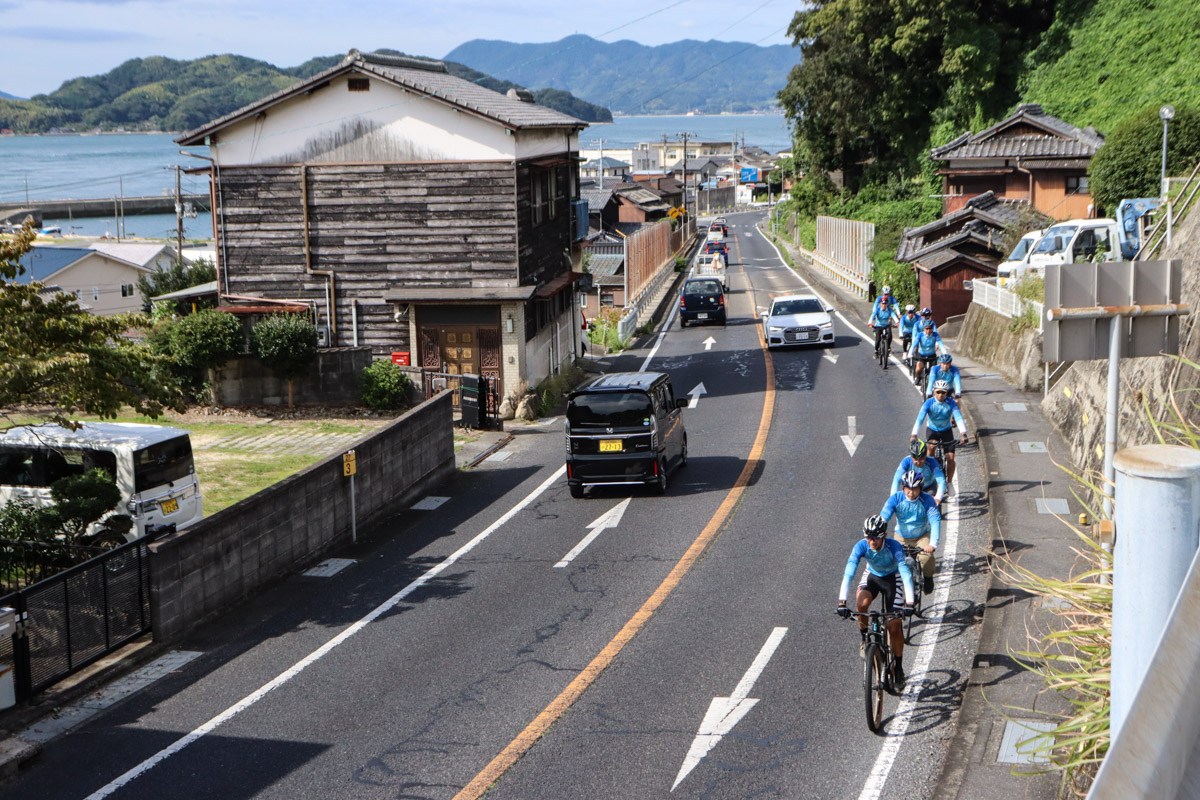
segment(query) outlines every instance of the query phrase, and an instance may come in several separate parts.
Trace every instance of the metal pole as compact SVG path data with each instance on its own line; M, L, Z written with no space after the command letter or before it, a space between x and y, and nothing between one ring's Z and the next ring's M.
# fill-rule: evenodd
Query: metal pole
M1115 457L1116 495L1120 501L1116 506L1113 593L1111 712L1111 737L1115 742L1157 646L1200 541L1200 452L1186 447L1167 445L1147 445L1124 449Z
M352 543L356 544L357 540L356 523L355 482L354 475L350 475L350 505L351 517Z
M1161 162L1160 181L1160 190L1164 198L1168 196L1169 192L1166 183L1165 171L1166 171L1168 132L1169 119L1163 119L1163 133Z
M1111 519L1113 510L1114 458L1117 438L1119 391L1119 368L1121 337L1124 317L1117 316L1110 319L1109 356L1104 456L1104 475L1107 493L1103 502L1104 517Z

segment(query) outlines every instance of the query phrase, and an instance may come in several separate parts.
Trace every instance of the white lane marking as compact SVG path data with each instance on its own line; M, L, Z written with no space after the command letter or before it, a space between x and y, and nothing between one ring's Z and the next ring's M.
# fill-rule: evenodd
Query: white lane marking
M823 359L828 361L831 363L836 365L839 355L826 352L822 356Z
M702 342L704 345L706 351L709 351L716 342L716 340L710 335L707 339Z
M749 692L779 645L788 629L784 627L775 627L747 671L730 696L713 698L687 753L671 789L672 792L704 757L741 719L759 700L748 696Z
M672 303L670 312L667 318L664 322L656 341L653 347L638 370L638 372L645 372L652 360L655 356L667 332L670 328L678 308L678 303Z
M617 527L630 503L631 498L627 498L585 527L592 531L564 556L554 567L561 568L565 567L577 556L596 538L606 529Z
M840 438L848 451L850 456L853 457L857 448L865 435L856 433L856 416L847 416L848 428L848 435L843 434Z
M874 345L874 339L873 334L861 331L853 324L839 311L835 308L834 313L850 330L869 344ZM794 270L790 270L808 291L812 292L826 307L834 307L822 295ZM911 384L912 373L904 366L902 360L892 355L889 360L908 376ZM764 240L776 251L781 266L786 264L779 249L769 236L763 235Z
M918 647L917 658L910 668L907 684L897 709L888 726L886 739L859 796L859 800L876 800L881 796L889 774L904 741L906 731L913 719L921 687L920 680L929 669L936 645ZM947 513L943 518L946 522L943 540L946 546L939 557L941 564L935 578L936 584L932 607L947 604L950 586L955 576L952 564L957 552L958 522L958 475L957 470L953 480L954 496L946 499ZM922 629L922 638L935 643L939 641L943 618L937 618L930 627L928 633ZM924 617L926 625L931 621L929 617Z
M693 409L697 407L700 396L708 393L702 381L688 393L690 397L688 408Z
M282 686L398 604L402 600L427 583L477 546L531 503L565 474L565 465L558 469L540 485L484 530L452 554L337 635L270 681L225 710L213 717L178 740L89 795L85 800L99 800L109 796L171 756L179 752L258 702L274 690Z

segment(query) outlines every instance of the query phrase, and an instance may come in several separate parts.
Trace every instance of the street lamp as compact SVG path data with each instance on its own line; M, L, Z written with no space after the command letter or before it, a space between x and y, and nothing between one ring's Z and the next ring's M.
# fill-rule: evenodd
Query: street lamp
M1159 116L1163 123L1162 160L1161 158L1160 191L1164 197L1168 194L1165 179L1165 175L1167 156L1168 126L1170 121L1174 116L1176 111L1171 104L1164 104L1159 111Z

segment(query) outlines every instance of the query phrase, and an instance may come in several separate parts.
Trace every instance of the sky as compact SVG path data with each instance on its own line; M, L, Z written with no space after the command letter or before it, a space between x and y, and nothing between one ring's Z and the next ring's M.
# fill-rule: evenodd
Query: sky
M338 2L239 0L0 0L0 90L19 97L52 92L68 79L106 73L132 57L165 56L183 60L228 53L259 59L280 67L296 66L313 57L386 48L439 59L464 42L479 38L525 43L550 42L581 32L606 42L628 39L650 46L686 39L736 41L764 45L791 44L785 33L799 0L752 0L742 5L723 0L608 0L586 3L563 0L420 0Z

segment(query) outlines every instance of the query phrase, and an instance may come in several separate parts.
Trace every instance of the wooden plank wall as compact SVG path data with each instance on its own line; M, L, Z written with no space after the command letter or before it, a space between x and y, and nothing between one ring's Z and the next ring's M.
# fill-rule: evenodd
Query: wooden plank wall
M410 350L407 325L394 322L392 307L381 298L399 287L479 287L506 283L517 277L516 171L511 163L499 162L271 165L222 168L220 176L225 215L227 293L234 294L316 300L323 313L327 280L324 276L305 273L303 180L301 170L306 170L312 269L335 271L337 331L333 345L351 345L351 300L358 300L359 342L381 357L394 350Z

